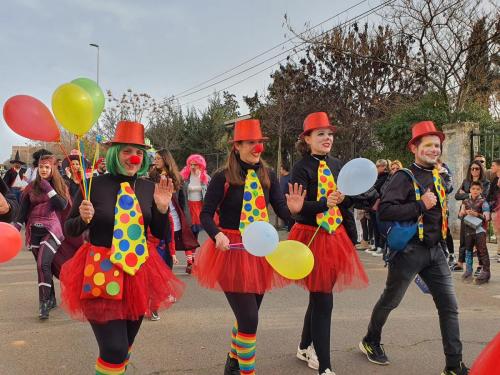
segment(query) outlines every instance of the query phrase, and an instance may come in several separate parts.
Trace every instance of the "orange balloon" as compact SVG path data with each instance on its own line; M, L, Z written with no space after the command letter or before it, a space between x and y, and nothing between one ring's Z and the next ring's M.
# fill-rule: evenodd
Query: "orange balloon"
M18 254L22 247L22 240L20 232L13 226L7 223L0 222L0 242L2 245L0 248L0 263L6 262L14 258Z

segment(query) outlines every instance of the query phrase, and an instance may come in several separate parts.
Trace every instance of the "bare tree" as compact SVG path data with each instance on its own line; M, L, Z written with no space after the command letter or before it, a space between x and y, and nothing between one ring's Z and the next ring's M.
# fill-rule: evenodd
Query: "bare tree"
M467 73L474 70L474 65L483 62L478 57L485 54L478 46L486 46L488 55L495 54L495 45L492 41L498 38L498 26L499 18L498 7L493 4L485 4L479 0L400 0L391 6L386 14L387 20L403 35L413 43L412 58L407 68L424 77L447 101L451 110L462 110L466 100ZM482 37L470 40L479 20L484 21Z

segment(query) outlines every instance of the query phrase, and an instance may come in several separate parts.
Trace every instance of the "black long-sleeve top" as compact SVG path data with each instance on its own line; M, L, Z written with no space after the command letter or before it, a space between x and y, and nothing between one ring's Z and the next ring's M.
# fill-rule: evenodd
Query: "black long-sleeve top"
M457 191L455 195L455 199L458 200L462 200L469 199L470 197L470 191L471 181L468 179L464 179L460 187ZM483 190L481 194L485 199L488 195L490 187L490 181L486 179L485 178L482 182ZM462 191L464 192L459 192Z
M297 183L303 186L307 191L303 207L299 214L295 216L298 223L313 226L317 226L316 217L317 214L329 210L326 201L317 201L318 176L318 168L320 160L325 160L336 182L342 165L340 160L329 156L321 155L307 155L297 162L292 169L291 183ZM356 242L356 233L354 217L349 208L353 203L353 198L346 196L343 201L339 206L343 219L343 224L351 240Z
M496 208L497 204L497 200L498 194L500 190L498 186L498 182L499 178L495 177L492 181L490 185L490 188L488 192L487 199L488 202L492 211Z
M212 178L207 189L202 210L200 214L200 220L203 227L213 240L220 231L213 219L215 212L219 207L219 213L220 227L228 229L239 229L240 219L243 201L244 186L230 185L225 193L225 188L226 180L224 171L218 171ZM267 206L270 203L277 216L286 221L293 219L281 191L279 183L275 174L272 170L268 169L269 176L271 184L269 189L262 186ZM246 177L248 169L253 169L256 171L263 166L259 164L255 165L251 165L239 160L240 165L242 169L242 177Z
M21 200L19 213L16 221L19 223L24 224L28 221L28 216L30 212L32 204L30 198L29 194L23 194ZM65 209L68 203L66 198L58 194L56 194L49 198L50 203L53 208L57 211L61 211ZM53 182L49 181L51 185L51 187Z
M422 201L416 201L415 190L411 178L405 173L401 171L397 172L391 179L390 183L382 194L379 212L380 221L417 221L418 217L423 213L424 238L424 243L430 247L436 245L442 238L441 230L442 220L442 211L436 191L433 180L432 168L428 169L420 166L414 163L409 168L413 173L422 190L423 195L429 188L435 195L438 203L428 211Z
M95 212L93 218L88 225L80 218L79 207L82 201L82 195L80 191L76 194L71 211L65 223L65 232L68 236L75 237L79 236L88 228L89 232L90 243L96 246L111 247L113 234L115 216L114 212L116 204L116 198L122 182L128 182L134 191L139 202L144 220L144 228L146 233L148 226L154 236L161 239L165 238L168 225L168 212L164 214L159 213L153 198L154 190L155 186L153 182L133 176L105 174L93 178L90 200L93 205Z
M19 205L15 195L11 192L9 188L3 179L0 179L0 192L4 197L7 202L10 208L8 212L0 215L0 222L11 222L17 217L19 209Z

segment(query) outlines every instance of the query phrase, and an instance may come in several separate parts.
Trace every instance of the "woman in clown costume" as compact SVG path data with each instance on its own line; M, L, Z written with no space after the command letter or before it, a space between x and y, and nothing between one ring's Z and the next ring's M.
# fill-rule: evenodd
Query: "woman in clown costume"
M99 346L99 356L95 366L96 374L124 374L130 355L131 347L138 332L145 313L152 306L163 308L170 306L173 301L180 298L184 286L164 264L158 253L148 246L145 236L147 227L156 238L164 238L168 226L168 209L173 190L172 181L163 177L158 184L138 177L144 174L148 168L144 138L144 125L135 122L121 121L117 126L115 135L106 154L106 164L109 174L94 177L89 201L82 199L81 192L77 194L72 210L65 224L66 233L71 236L78 236L88 229L89 239L63 267L60 275L63 306L72 317L89 321Z
M186 161L186 166L182 169L180 173L184 181L184 196L187 197L187 203L188 205L192 231L196 238L203 228L202 227L200 219L200 214L210 178L206 171L206 162L203 156L196 154L191 154ZM186 272L190 273L191 271L194 257L193 251L188 250L186 251L187 265Z
M232 331L231 349L228 355L224 375L255 374L256 333L258 322L258 312L265 292L273 288L286 285L290 282L282 278L273 270L264 257L256 257L242 249L230 249L230 244L241 244L242 240L241 234L249 224L255 221L268 221L267 205L271 204L277 215L286 221L291 218L291 212L299 212L305 196L297 185L290 191L285 202L276 176L261 158L264 147L262 134L259 121L254 118L235 122L233 145L224 168L215 174L208 187L201 213L201 223L210 237L201 248L196 258L193 273L203 287L223 291L236 318ZM218 210L220 221L218 226L215 222L214 217Z
M317 369L321 375L333 374L330 358L330 339L331 317L333 306L333 291L341 291L347 288L359 288L367 286L368 279L346 230L350 216L348 210L352 203L351 199L336 191L336 182L342 163L329 155L332 148L335 129L331 124L325 112L315 112L305 118L303 131L297 143L297 149L303 158L295 164L292 170L291 182L302 186L307 192L304 204L296 219L296 223L292 228L288 239L299 241L309 246L314 255L315 265L310 275L296 282L309 291L309 303L305 316L301 340L297 352L297 357L306 362L310 368Z

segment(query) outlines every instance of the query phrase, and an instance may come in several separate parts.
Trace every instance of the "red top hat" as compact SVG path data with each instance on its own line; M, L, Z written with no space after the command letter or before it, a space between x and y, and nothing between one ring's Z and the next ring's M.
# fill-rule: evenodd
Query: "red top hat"
M120 144L128 144L141 146L147 148L151 147L145 144L144 127L141 123L129 121L120 121L117 125L114 136L112 140L105 143L111 145L119 143Z
M336 127L331 125L328 116L325 112L316 112L308 114L305 119L303 125L303 133L299 136L303 137L316 129L322 129L327 128L336 133Z
M440 141L442 144L446 136L442 132L437 129L432 121L423 121L417 123L413 125L412 130L412 139L408 143L407 147L410 148L411 145L420 138L424 136L433 135L440 137Z
M263 136L261 130L260 121L256 119L246 119L244 120L240 120L235 123L234 132L234 137L230 142L247 141L268 140L269 138Z

